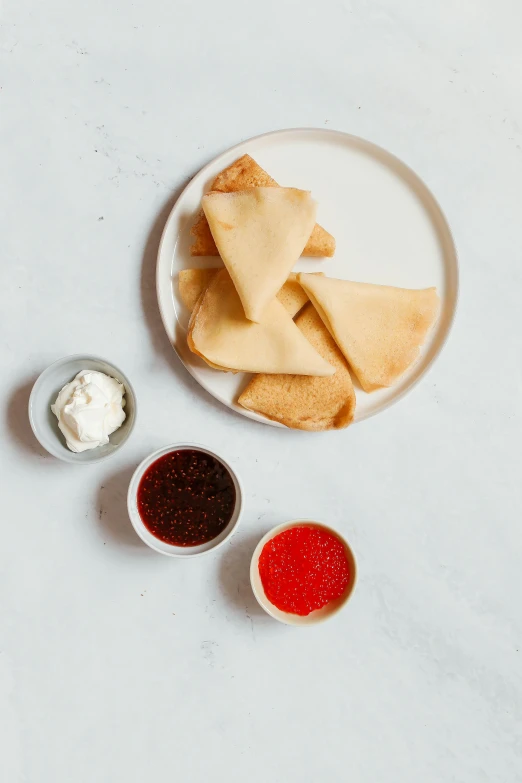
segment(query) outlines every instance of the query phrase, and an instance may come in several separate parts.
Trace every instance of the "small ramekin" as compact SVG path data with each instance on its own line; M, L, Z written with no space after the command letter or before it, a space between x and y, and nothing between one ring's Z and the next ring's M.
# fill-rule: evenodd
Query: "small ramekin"
M30 395L28 410L29 420L35 437L50 454L63 461L75 464L93 464L109 458L124 445L129 438L134 428L137 416L137 402L135 392L129 378L115 365L102 358L87 354L80 354L64 357L51 365L37 378ZM70 382L82 370L99 371L114 378L125 386L125 409L126 417L121 427L109 436L109 443L80 453L73 452L67 447L65 439L59 428L56 416L52 413L51 408L63 386Z
M351 548L346 540L339 532L324 524L310 519L292 521L276 526L261 539L253 553L250 568L250 579L253 592L260 606L273 618L288 625L299 626L310 626L324 621L336 614L346 605L354 591L357 577L357 568L355 558ZM343 594L320 609L316 610L305 616L285 612L280 610L270 602L265 593L259 572L259 560L265 544L282 532L298 526L307 526L321 529L333 535L343 544L350 568L351 578Z
M184 443L166 446L154 452L144 459L137 468L130 481L127 498L129 516L134 529L143 542L158 553L173 557L196 557L214 551L229 540L239 525L242 509L242 489L240 481L235 471L224 458L212 451L198 444ZM201 545L184 547L169 544L155 537L144 524L139 513L137 502L137 495L140 482L144 474L155 461L169 453L183 450L197 450L209 455L221 462L231 475L235 490L235 503L233 513L229 522L225 529L213 539Z

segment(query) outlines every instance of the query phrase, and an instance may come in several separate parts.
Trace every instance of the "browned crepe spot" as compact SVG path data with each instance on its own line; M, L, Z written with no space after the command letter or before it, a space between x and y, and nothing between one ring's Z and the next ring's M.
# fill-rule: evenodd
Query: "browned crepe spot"
M232 192L254 187L278 187L278 183L248 155L244 155L220 173L213 182L209 191ZM191 230L194 241L190 251L192 256L219 256L219 254L203 211L201 210ZM302 255L318 257L330 257L334 255L335 249L335 238L316 223Z
M313 306L309 304L298 316L295 321L300 330L320 355L336 369L335 375L323 378L281 374L277 375L260 374L254 377L238 399L238 403L248 409L292 428L313 431L340 429L346 427L353 421L356 403L355 394L347 363Z

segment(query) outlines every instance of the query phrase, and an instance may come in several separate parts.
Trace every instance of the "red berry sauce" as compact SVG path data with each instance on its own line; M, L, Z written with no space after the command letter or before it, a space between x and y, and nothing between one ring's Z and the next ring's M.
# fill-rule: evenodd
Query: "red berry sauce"
M344 546L338 538L322 528L306 525L299 525L281 532L265 544L259 558L259 572L265 593L270 602L280 610L289 613L305 616L329 603L343 594L351 579L350 567Z
M233 479L226 467L212 456L200 451L188 449L170 452L157 460L145 471L138 488L137 497L138 511L144 524L155 537L169 544L186 547L200 545L217 537L228 526L234 510L236 495Z

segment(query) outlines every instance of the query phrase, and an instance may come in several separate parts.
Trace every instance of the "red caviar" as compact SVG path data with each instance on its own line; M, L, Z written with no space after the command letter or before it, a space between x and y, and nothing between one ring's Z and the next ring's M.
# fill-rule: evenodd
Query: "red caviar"
M283 531L266 543L262 550L259 560L259 572L265 593L270 602L282 611L303 616L324 606L344 593L351 579L350 567L344 546L338 538L324 529L308 525L299 525Z

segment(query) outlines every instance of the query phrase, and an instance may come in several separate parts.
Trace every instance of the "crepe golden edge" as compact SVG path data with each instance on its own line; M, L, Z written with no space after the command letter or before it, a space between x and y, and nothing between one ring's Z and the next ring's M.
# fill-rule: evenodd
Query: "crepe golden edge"
M213 368L227 372L238 372L274 374L284 372L300 374L313 377L330 377L336 370L315 349L298 328L291 316L277 297L271 301L267 318L259 324L250 322L245 318L237 292L227 270L222 268L211 280L196 302L188 325L187 340L189 349Z
M274 375L262 374L254 376L238 399L238 403L244 408L291 428L309 431L322 431L347 428L353 421L356 407L356 399L352 381L346 360L312 304L308 304L295 319L296 324L318 353L336 369L334 375L324 378L278 374Z
M331 316L326 311L315 281L306 274L298 273L298 280L305 289L313 305L342 352L363 390L368 393L393 386L418 360L421 349L440 314L440 298L435 287L423 289L408 289L328 278L328 286L338 283L344 287L349 286L353 288L349 295L353 298L352 308L361 308L357 298L365 296L368 300L360 313L361 326L353 322L350 329L344 328L333 322ZM324 290L323 295L332 307L332 291ZM380 329L374 326L383 318Z
M250 156L246 154L218 174L208 191L231 192L254 187L279 187L278 183ZM190 250L192 256L219 256L208 222L202 210L201 210L191 230L191 235L195 238ZM333 257L335 250L335 240L333 236L318 224L316 222L302 255L316 257Z

